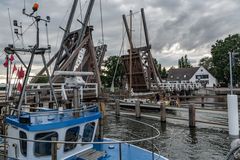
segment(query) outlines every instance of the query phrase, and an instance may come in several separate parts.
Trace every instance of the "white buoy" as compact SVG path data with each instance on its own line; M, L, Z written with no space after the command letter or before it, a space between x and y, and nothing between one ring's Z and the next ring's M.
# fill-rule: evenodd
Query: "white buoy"
M228 121L229 131L229 135L234 136L239 136L239 124L238 107L238 99L237 95L227 95L228 111Z

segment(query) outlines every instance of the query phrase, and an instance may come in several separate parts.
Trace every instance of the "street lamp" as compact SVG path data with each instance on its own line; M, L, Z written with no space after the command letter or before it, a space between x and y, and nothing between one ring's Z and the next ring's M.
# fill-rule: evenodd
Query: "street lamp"
M232 57L236 55L236 53L229 52L229 60L230 74L230 94L233 95L233 82L232 69Z
M229 52L229 60L230 74L230 94L233 95L233 85L232 72L232 52Z
M230 95L227 95L227 99L228 113L228 119L229 133L230 135L235 137L239 137L239 124L238 107L238 99L237 95L233 95L233 87L232 70L232 56L236 54L236 53L229 52L229 57L230 75Z

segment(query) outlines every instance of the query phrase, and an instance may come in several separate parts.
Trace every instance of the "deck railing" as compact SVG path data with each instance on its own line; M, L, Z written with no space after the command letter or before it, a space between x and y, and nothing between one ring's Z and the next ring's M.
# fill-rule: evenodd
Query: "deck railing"
M151 144L152 150L152 160L158 160L162 157L158 148L154 143L154 139L155 139L160 136L160 134L159 130L155 127L147 123L136 120L130 118L124 117L126 120L134 122L145 126L146 127L150 127L151 131L151 135L147 137L142 137L132 133L128 132L126 133L128 134L138 138L138 139L119 140L105 141L82 142L62 141L58 141L55 139L50 140L52 141L40 140L27 139L21 138L11 137L4 134L1 134L0 136L3 140L3 148L4 149L0 150L0 157L4 159L4 160L9 158L18 159L18 157L8 157L7 154L8 143L7 143L9 139L22 141L26 141L30 143L37 143L35 142L42 143L51 143L51 159L53 160L57 160L57 156L58 144L74 144L78 145L91 144L105 144L118 145L119 149L118 147L119 160L122 160L122 145L127 143L132 144L139 142L145 142ZM156 154L154 151L155 149L157 152Z

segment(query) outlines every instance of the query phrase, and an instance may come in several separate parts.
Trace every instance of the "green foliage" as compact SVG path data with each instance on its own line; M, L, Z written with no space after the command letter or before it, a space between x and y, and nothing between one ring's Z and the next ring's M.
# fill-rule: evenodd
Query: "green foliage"
M162 78L164 78L162 79L167 78L167 72L165 67L162 68L162 65L159 63L158 62L154 57L153 61L156 66L158 74L159 73L161 77Z
M238 82L240 77L239 73L240 73L239 57L240 49L240 35L238 34L234 34L236 35L230 35L223 40L217 40L215 44L211 46L212 61L212 65L213 75L217 78L219 82L227 84L229 83L229 54L230 52L234 53L238 53L237 54L233 59L234 64L233 69L233 73L235 80L235 82Z
M166 79L168 75L165 67L164 66L160 74L162 76L160 77L164 79L165 77Z
M114 86L117 87L121 87L122 83L123 75L123 64L122 64L119 56L111 56L106 60L104 62L104 66L102 70L101 78L103 86L106 87L111 87L112 82L114 75L114 74L116 67L117 67L116 75L114 81ZM120 60L120 61L117 68L118 60Z
M191 64L187 57L187 55L183 56L178 60L178 67L181 68L189 68L193 66Z
M202 58L201 58L198 65L201 66L202 66L206 69L211 73L213 73L214 72L212 60L212 57L204 57Z
M48 79L47 75L42 75L42 76L37 78L35 82L36 83L48 83L49 79Z

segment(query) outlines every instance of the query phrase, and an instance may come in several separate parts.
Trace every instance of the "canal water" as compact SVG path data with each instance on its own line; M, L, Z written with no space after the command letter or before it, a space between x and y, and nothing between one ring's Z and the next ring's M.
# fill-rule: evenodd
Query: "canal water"
M207 159L216 160L224 160L226 156L229 151L230 141L227 130L223 129L211 128L200 128L198 127L194 128L190 128L183 124L165 123L161 123L160 121L146 118L141 118L140 121L145 122L152 125L157 128L160 132L160 136L152 142L158 147L161 155L173 160L203 160ZM119 118L120 117L110 116L106 116L104 126L104 136L109 138L113 138L121 140L130 140L140 138L145 138L157 134L152 129L141 124L134 122L128 120L123 117ZM158 150L152 148L151 141L150 142L145 142L135 144L147 149L156 151ZM127 117L135 119L134 117Z
M162 123L156 119L151 119L142 117L139 119L141 122L145 122L152 125L157 128L160 132L160 136L152 142L159 148L160 154L172 160L224 160L226 156L230 149L231 140L228 134L228 130L225 128L219 128L213 125L197 124L197 128L189 128L187 121L177 121L171 120L170 122L167 118L167 123ZM114 110L110 108L107 112L112 114L105 117L104 130L105 136L111 138L126 140L133 139L137 137L148 137L155 134L151 128L145 126L128 120L124 118L125 116L121 116L121 118L114 116ZM225 124L227 127L227 114L217 114L202 112L204 113L198 112L196 115L196 119L215 122ZM180 111L168 113L168 116L181 117L187 117L189 113ZM153 148L150 142L144 142L135 144L150 150L154 150L155 153L157 150ZM206 101L226 102L226 99L212 99L210 98ZM147 112L153 115L159 115L159 111L153 111L155 110ZM135 119L135 116L126 116ZM213 106L205 106L208 107L215 107ZM219 106L214 106L217 108Z

